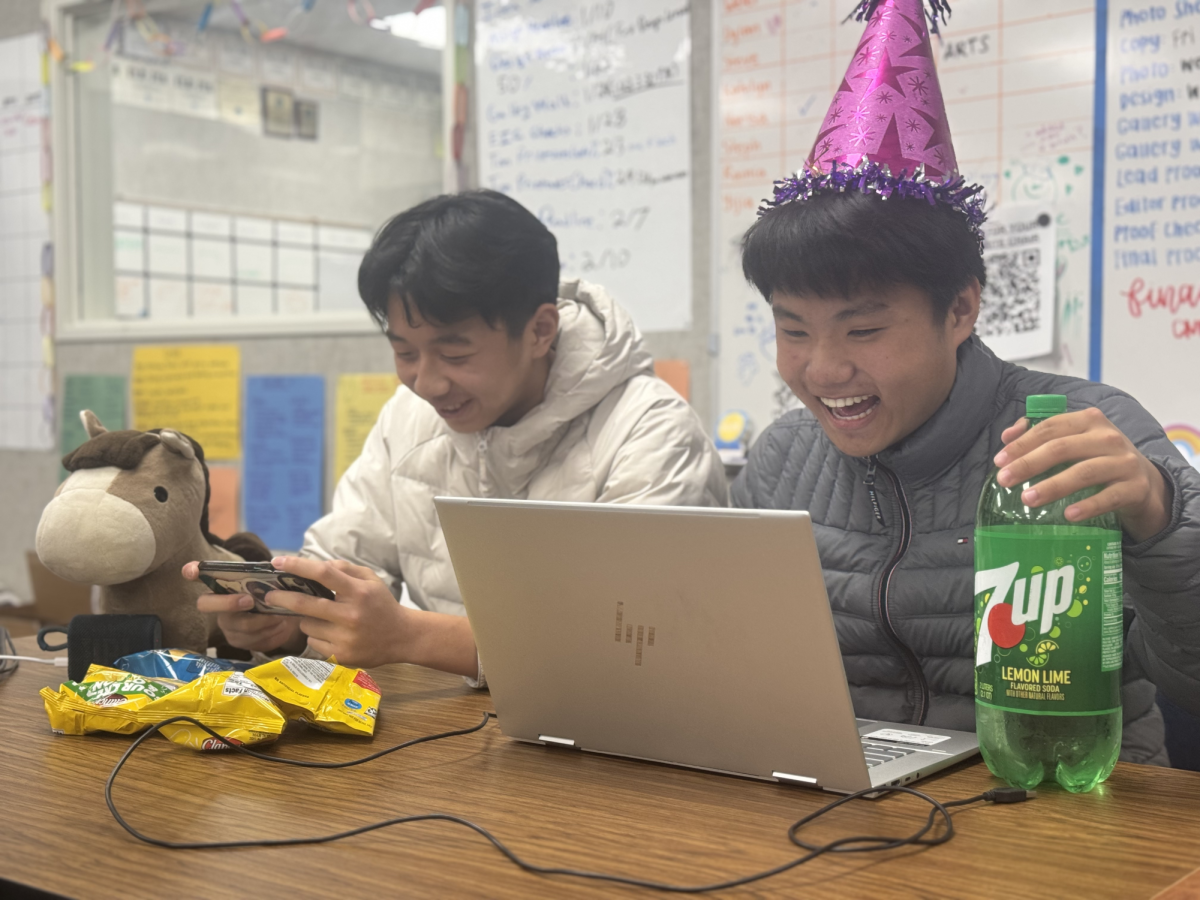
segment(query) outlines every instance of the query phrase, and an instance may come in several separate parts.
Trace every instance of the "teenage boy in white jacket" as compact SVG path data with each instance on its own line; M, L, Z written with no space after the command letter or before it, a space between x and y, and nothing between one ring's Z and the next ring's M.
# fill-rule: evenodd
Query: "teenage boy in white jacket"
M433 501L435 495L723 507L728 499L722 465L696 414L680 396L653 375L652 359L627 313L594 284L558 281L559 263L555 238L532 214L503 194L483 190L434 198L395 217L380 231L359 270L359 293L393 346L401 386L382 411L358 459L338 483L332 511L308 530L300 557L276 558L277 568L320 581L338 594L335 602L287 592L272 592L268 601L302 614L304 618L252 614L250 597L204 595L198 608L215 614L229 644L254 651L311 651L359 668L404 661L453 672L482 684L477 655ZM405 582L414 607L395 602Z

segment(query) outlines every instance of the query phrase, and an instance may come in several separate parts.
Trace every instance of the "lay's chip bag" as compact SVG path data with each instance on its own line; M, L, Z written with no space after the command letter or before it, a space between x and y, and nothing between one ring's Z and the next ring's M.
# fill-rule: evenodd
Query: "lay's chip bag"
M381 691L367 672L324 661L292 656L280 658L251 669L245 673L247 677L269 694L284 711L289 719L299 719L320 730L337 733L372 736L375 728Z
M180 686L180 682L164 679L147 677L93 664L81 682L65 681L57 691L48 687L40 691L49 717L51 729L59 734L78 735L99 731L130 734L143 730L146 726L138 714L152 702L170 694Z

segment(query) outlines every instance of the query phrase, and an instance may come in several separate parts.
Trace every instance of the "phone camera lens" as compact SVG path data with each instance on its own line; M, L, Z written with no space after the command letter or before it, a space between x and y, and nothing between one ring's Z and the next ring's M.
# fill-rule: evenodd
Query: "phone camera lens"
M164 488L158 485L154 490L154 497L161 503L165 503L168 499L168 491Z

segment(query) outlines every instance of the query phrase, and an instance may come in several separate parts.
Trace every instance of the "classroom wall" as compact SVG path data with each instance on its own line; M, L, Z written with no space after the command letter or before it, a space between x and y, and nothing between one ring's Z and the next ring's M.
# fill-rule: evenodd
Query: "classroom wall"
M161 109L146 109L98 97L97 108L111 110L112 182L120 199L247 213L268 217L293 218L374 229L398 210L405 208L442 189L441 161L437 158L441 121L441 82L439 74L403 68L360 64L355 73L378 86L386 86L395 99L391 105L354 98L342 92L320 94L296 85L295 96L318 103L318 140L266 138L261 133L231 127L224 120L182 115L163 115ZM292 58L297 69L311 63L336 68L345 58L299 47ZM185 57L188 70L218 78L221 72L213 62L197 63ZM108 78L92 77L81 82L99 93L108 94ZM265 74L253 81L274 84ZM189 174L185 181L177 176L182 169Z
M712 430L716 415L716 375L712 336L714 329L714 294L712 252L712 214L713 192L712 121L713 99L711 78L713 10L711 3L697 2L690 5L691 37L691 82L692 288L693 303L691 328L686 331L646 334L647 346L655 358L687 360L690 368L690 400L708 431Z
M692 6L692 87L693 325L688 331L646 335L648 347L657 358L687 359L691 370L691 402L706 425L711 424L713 388L709 336L711 329L711 115L712 98L710 73L711 7L701 2ZM333 417L337 374L353 372L392 371L390 348L379 335L329 337L271 337L236 341L241 349L243 375L280 374L318 374L326 377L326 505L333 492ZM44 452L0 450L0 502L5 512L0 518L0 588L7 587L26 599L31 597L24 552L33 548L38 518L59 483L59 451ZM128 341L57 343L56 378L60 396L66 374L130 374L133 343ZM41 26L37 0L1 0L0 38L23 35Z
M40 11L38 0L4 0L0 5L0 39L14 37L30 33L39 29L41 25Z
M282 337L236 341L241 349L242 376L277 374L318 374L326 377L326 406L327 412L325 486L326 507L333 492L333 417L337 374L353 372L393 372L390 347L380 335L334 337ZM30 597L26 571L25 550L32 549L39 515L59 483L59 452L0 451L0 470L3 474L3 503L6 514L0 517L0 583L24 597ZM58 344L56 380L60 396L66 374L107 374L128 376L131 370L133 342Z
M30 597L24 559L25 548L32 547L38 517L57 478L57 461L53 454L34 451L16 451L0 450L0 505L6 513L0 516L0 590L7 588L24 597ZM3 0L3 11L0 15L0 39L20 36L37 30L40 26L39 3L35 0Z

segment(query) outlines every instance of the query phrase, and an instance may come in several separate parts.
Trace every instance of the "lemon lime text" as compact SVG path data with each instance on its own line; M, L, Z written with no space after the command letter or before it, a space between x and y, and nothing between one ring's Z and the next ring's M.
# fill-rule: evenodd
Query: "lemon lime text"
M1071 685L1071 670L1046 670L1034 668L1021 668L1009 666L1001 666L1001 680L1037 684Z

